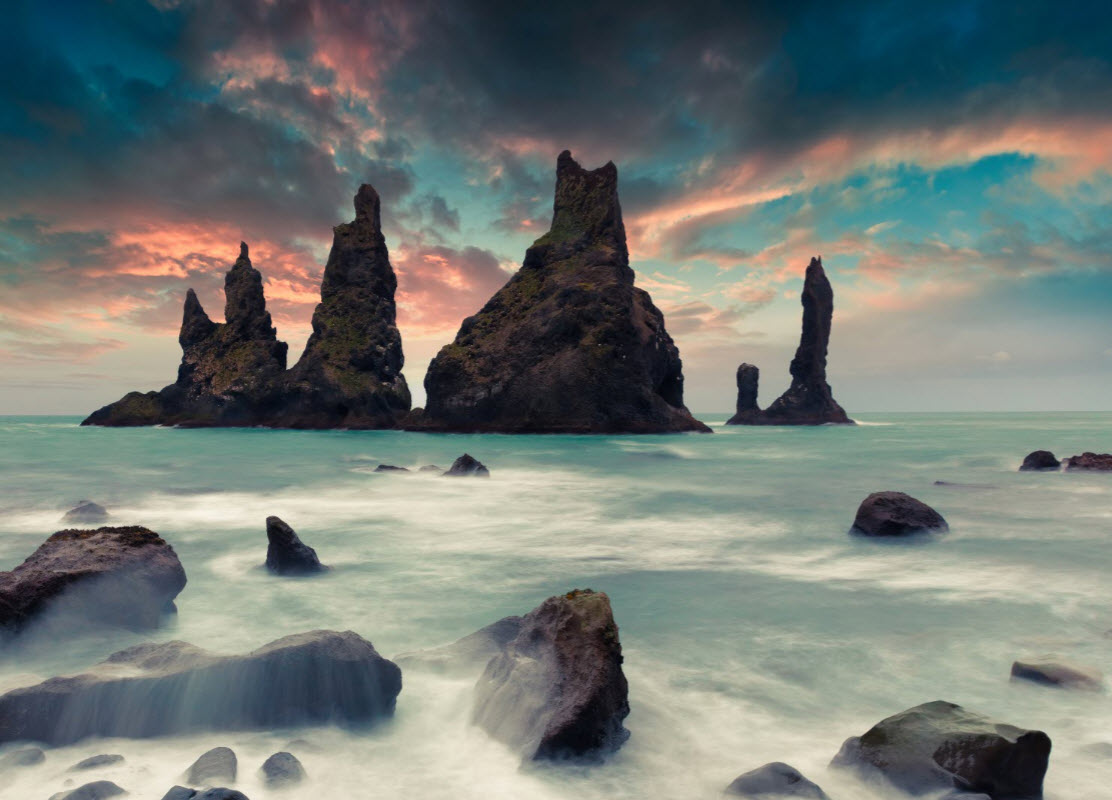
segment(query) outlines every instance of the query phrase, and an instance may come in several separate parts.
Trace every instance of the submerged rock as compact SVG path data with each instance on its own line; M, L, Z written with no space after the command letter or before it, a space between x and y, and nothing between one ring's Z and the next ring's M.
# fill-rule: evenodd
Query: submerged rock
M19 629L48 611L85 623L117 625L133 629L149 629L157 626L164 614L173 610L173 601L186 584L185 572L173 548L156 533L142 527L104 527L94 530L65 530L53 534L29 558L10 572L0 572L0 628Z
M488 664L476 687L475 722L496 738L521 751L526 759L598 759L618 749L630 735L622 724L629 711L627 683L622 668L621 647L608 596L588 589L550 598L521 619L519 631Z
M1112 454L1099 454L1090 452L1085 453L1064 459L1062 463L1065 471L1112 471Z
M125 760L124 756L116 754L102 754L89 757L79 762L69 769L72 771L77 771L109 766L121 763Z
M924 533L946 532L950 529L944 518L930 506L902 492L887 491L870 494L860 505L850 533L867 536L903 536Z
M183 776L186 783L198 786L210 786L215 783L225 781L234 783L237 777L238 769L238 760L233 750L227 747L221 746L212 749L201 755L190 767Z
M1051 748L1050 738L1043 731L1027 730L994 721L947 702L935 701L905 711L881 721L862 736L848 739L833 762L833 766L853 768L865 777L879 775L906 792L920 794L956 789L984 793L994 800L1040 797Z
M422 473L435 472L442 473L445 471L438 466L434 465L425 465L419 468L418 472Z
M825 792L817 785L806 778L795 768L780 762L773 762L739 776L725 790L726 796L752 797L756 798L772 796L810 798L814 800L830 800Z
M408 468L392 465L384 464L380 464L375 468L374 472L378 473L399 472L411 472Z
M307 575L320 573L328 570L327 566L322 565L314 549L303 543L291 527L278 517L272 516L266 518L268 544L266 567L270 572L280 575Z
M41 748L35 747L25 747L0 754L0 772L9 768L33 766L42 763L45 759L45 753Z
M1026 455L1018 471L1031 471L1058 470L1062 463L1056 458L1052 452L1044 450L1038 450Z
M407 669L412 664L442 672L477 671L486 666L492 658L501 653L507 644L519 634L524 617L510 615L450 644L426 650L403 654L394 659Z
M300 783L305 777L305 772L299 760L289 752L279 752L270 756L263 764L260 770L266 784L272 787L280 787Z
M551 229L527 250L521 269L473 316L465 319L453 343L442 348L430 365L424 382L428 398L424 412L413 414L404 424L409 429L468 432L635 433L710 430L692 417L683 404L683 373L678 350L665 329L664 318L645 291L634 286L618 194L618 172L612 162L594 171L584 170L565 150L557 160L554 212Z
M56 745L69 744L89 736L142 738L203 731L267 729L298 725L363 724L393 714L402 676L396 665L380 656L370 642L352 632L315 631L284 637L243 656L219 656L183 642L140 645L117 653L86 673L70 677L53 678L35 686L11 691L0 697L0 741L36 741Z
M94 502L88 501L82 501L79 505L67 512L63 517L62 522L78 524L92 524L107 521L109 515L106 509L102 506Z
M465 453L454 461L451 467L444 474L445 476L458 477L466 476L487 477L490 475L488 468L469 454Z
M104 800L108 798L128 794L128 792L112 782L103 780L86 784L76 789L57 793L51 796L49 800Z
M1104 679L1100 671L1094 668L1067 664L1050 658L1040 658L1026 661L1014 661L1011 670L1011 677L1054 687L1092 691L1102 691L1104 687Z
M812 258L806 270L802 293L803 317L800 343L790 366L792 381L788 390L763 411L757 407L758 369L745 363L738 368L738 397L737 412L726 424L769 425L793 425L854 424L834 398L826 376L827 358L833 311L833 291L822 264L821 257Z

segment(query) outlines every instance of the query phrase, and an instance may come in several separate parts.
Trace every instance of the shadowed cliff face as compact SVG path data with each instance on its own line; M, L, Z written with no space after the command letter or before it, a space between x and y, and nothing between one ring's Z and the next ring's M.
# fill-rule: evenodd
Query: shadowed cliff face
M592 172L584 169L565 151L558 160L552 229L527 250L522 267L479 313L465 320L454 342L442 349L431 364L425 380L427 408L410 416L405 426L421 430L528 432L655 432L708 430L682 406L683 376L678 350L664 328L663 316L645 292L634 287L617 190L617 171L612 162Z
M334 228L334 241L322 284L322 301L313 316L313 331L303 356L292 370L286 371L287 344L278 341L265 301L261 274L251 265L246 243L225 279L225 323L212 323L192 289L187 292L179 341L184 351L176 382L158 392L134 393L93 413L83 424L123 426L160 424L190 426L253 426L323 428L353 427L368 428L392 427L410 407L410 395L401 371L403 360L394 299L396 281L381 231L379 197L372 187L364 184L355 198L356 220Z
M801 340L790 366L792 381L788 390L762 412L756 402L758 379L757 368L747 364L740 365L738 372L738 398L737 413L726 424L807 425L832 423L853 424L834 398L826 377L826 362L833 315L833 291L822 265L821 258L813 258L807 268L801 298L803 313Z

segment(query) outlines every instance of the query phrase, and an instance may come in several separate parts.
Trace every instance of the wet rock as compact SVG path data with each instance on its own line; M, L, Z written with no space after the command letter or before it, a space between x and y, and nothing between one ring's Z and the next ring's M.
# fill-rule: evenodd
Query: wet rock
M351 632L316 631L284 637L243 656L219 656L183 642L139 645L119 652L84 674L53 679L0 696L0 742L34 741L63 746L90 736L140 738L204 731L273 729L301 725L364 724L393 714L402 676L396 665L380 656L370 642Z
M1098 692L1103 690L1104 680L1100 671L1094 668L1067 664L1050 658L1037 659L1014 662L1011 669L1011 678L1024 680L1049 686Z
M411 472L408 468L392 465L384 464L380 464L375 468L374 472L378 473L395 472Z
M476 672L486 666L492 658L501 653L507 644L520 634L523 617L511 616L499 620L450 644L439 647L396 656L395 660L407 670L411 664L442 672Z
M85 770L118 764L124 762L124 756L116 754L100 754L85 759L79 762L69 769L72 771Z
M834 398L826 376L827 358L833 311L833 291L822 264L821 257L813 258L806 270L801 300L804 309L800 343L790 366L792 381L788 390L763 411L757 407L758 373L756 368L743 363L738 371L738 410L726 424L772 425L854 424Z
M270 572L280 575L307 575L320 573L329 570L326 566L322 565L314 549L303 543L291 527L275 515L266 519L268 543L266 566Z
M1112 471L1112 454L1098 454L1091 452L1084 453L1064 459L1062 463L1065 471Z
M156 533L145 528L133 527L105 527L94 530L65 530L53 534L29 558L10 572L0 572L0 628L20 629L49 610L84 624L107 624L139 630L156 627L186 583L185 571L172 547Z
M6 753L0 754L0 772L9 768L34 766L45 761L45 753L41 748L35 747L27 747L10 751Z
M920 501L901 492L887 491L870 494L860 505L850 532L858 535L890 537L927 533L941 533L949 530L946 520L933 509Z
M266 784L272 787L281 787L300 783L305 777L305 772L299 760L289 752L278 752L269 757L263 764L260 771Z
M1038 450L1026 455L1018 471L1037 471L1052 470L1056 471L1061 467L1061 462L1056 458L1052 452L1044 450Z
M174 786L163 796L162 800L249 800L244 794L235 790L223 787L216 787L201 791L181 786Z
M128 794L124 789L109 781L96 781L82 786L76 789L57 793L51 796L49 800L104 800L108 798Z
M608 596L588 589L550 598L523 618L518 632L488 664L476 687L475 722L496 738L521 751L526 759L543 760L581 759L596 760L618 749L630 735L622 724L629 711L627 682L623 673L621 647Z
M191 788L180 786L174 786L163 796L162 800L192 800L197 793L197 790Z
M678 350L665 328L664 318L645 291L634 286L618 194L618 172L612 162L594 171L584 170L565 150L557 160L553 222L549 231L527 250L521 269L475 315L464 320L454 342L441 349L430 365L425 378L427 406L403 422L409 429L466 432L637 433L689 431L709 432L709 428L694 419L683 403L683 372Z
M107 510L102 506L94 502L88 501L82 501L79 505L67 512L62 519L63 522L75 524L95 524L105 522L109 517Z
M209 786L219 782L235 782L237 777L238 765L237 757L232 749L222 746L211 749L200 756L190 767L182 777L187 784L198 786Z
M811 798L815 800L830 800L820 787L806 778L795 768L780 762L773 762L739 776L724 790L727 796L753 797L757 798L769 796Z
M846 741L831 765L853 769L866 778L880 776L904 791L917 795L956 789L987 794L993 800L1040 797L1052 743L1045 733L996 722L947 702L935 701L908 710L883 720L860 737L852 737Z
M489 477L490 473L487 467L477 460L465 453L454 461L451 467L444 474L445 476L456 477L466 476Z

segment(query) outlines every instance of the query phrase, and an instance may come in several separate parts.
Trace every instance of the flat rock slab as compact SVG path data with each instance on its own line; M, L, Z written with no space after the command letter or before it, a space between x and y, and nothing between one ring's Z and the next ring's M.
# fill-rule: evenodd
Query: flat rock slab
M71 767L71 771L76 771L85 770L115 765L124 762L124 756L117 754L102 754L92 756L81 761Z
M315 631L285 637L243 656L216 655L183 642L142 645L121 651L86 673L71 677L54 678L38 685L9 692L0 697L0 741L36 741L60 746L92 736L142 738L201 731L269 729L312 724L365 724L393 714L401 683L401 669L379 655L370 642L352 632Z
M1028 681L1054 687L1098 692L1104 689L1104 677L1097 668L1073 665L1051 659L1041 658L1014 662L1011 669L1011 678Z
M1064 459L1063 466L1066 471L1112 471L1112 454L1100 454L1089 452Z

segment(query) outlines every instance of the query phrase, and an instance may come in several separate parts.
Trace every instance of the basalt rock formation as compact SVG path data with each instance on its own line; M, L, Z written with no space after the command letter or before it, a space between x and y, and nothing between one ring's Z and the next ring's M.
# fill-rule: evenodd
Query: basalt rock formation
M372 187L364 184L355 197L356 219L334 228L334 241L322 281L321 300L313 316L313 333L298 364L286 371L287 344L279 341L265 304L261 274L251 264L246 243L225 279L225 323L215 323L207 316L192 288L187 292L179 338L183 355L176 382L157 392L134 392L90 415L82 424L111 426L174 425L193 427L259 426L299 428L390 428L410 407L410 395L401 371L403 361L394 300L396 281L381 230L379 197Z
M1112 471L1112 454L1107 453L1099 454L1090 452L1066 458L1062 463L1065 471Z
M839 404L834 400L826 375L826 366L833 311L833 291L820 259L813 257L806 271L802 294L803 318L800 343L790 366L792 381L788 390L763 411L757 406L758 370L753 365L741 364L737 373L738 389L737 413L726 424L767 425L792 425L853 424Z
M78 624L106 624L139 630L157 627L164 614L173 611L173 600L186 585L186 574L172 547L156 533L141 527L103 527L95 530L63 530L52 535L26 560L10 572L0 572L0 629L19 630L48 612L60 619L64 617Z
M663 316L645 291L634 286L617 189L617 168L611 163L592 171L584 170L566 150L558 158L552 228L527 250L522 267L477 314L465 319L453 343L444 347L432 361L425 379L428 402L423 412L414 412L404 424L408 429L465 432L642 433L710 430L684 408L682 366L677 348L666 331Z
M891 537L930 533L943 533L949 530L948 523L939 513L926 504L904 493L895 491L885 491L871 494L859 505L850 533L870 537Z
M330 569L321 563L314 548L304 544L296 533L287 523L275 516L266 517L266 529L268 540L268 547L266 559L266 566L269 571L278 575L310 575L325 572Z

